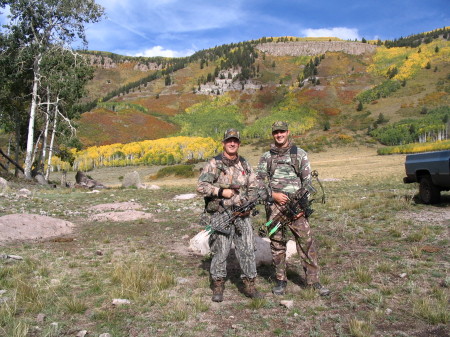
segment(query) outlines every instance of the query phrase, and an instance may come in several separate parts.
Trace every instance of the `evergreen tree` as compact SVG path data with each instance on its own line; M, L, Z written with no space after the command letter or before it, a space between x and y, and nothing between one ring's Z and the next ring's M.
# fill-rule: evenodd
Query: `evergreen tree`
M165 86L170 86L172 82L171 79L170 75L168 73L165 77Z
M356 109L358 111L362 111L363 109L363 105L361 101L359 101L359 102Z

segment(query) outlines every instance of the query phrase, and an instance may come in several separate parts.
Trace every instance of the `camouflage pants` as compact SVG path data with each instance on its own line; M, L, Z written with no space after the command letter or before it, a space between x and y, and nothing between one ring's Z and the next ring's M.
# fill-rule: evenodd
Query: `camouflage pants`
M211 235L209 243L212 255L213 255L210 268L210 273L213 280L226 278L227 274L227 258L231 249L232 244L234 241L236 255L242 272L241 274L241 278L253 278L257 276L255 258L253 231L250 218L246 217L247 218L237 218L231 228L231 233L227 235L220 233L215 233ZM218 213L214 213L212 217L226 217L226 215Z
M306 280L309 285L319 281L319 270L317 252L314 240L312 236L310 226L308 220L304 217L300 217L300 218L290 223L284 228L275 233L271 238L271 244L270 244L273 262L275 269L276 279L281 280L287 280L286 273L286 249L287 243L284 232L288 227L294 236L296 244L297 251L301 259L302 266L306 273ZM273 205L271 208L271 213L270 218L274 217L278 211L277 206Z

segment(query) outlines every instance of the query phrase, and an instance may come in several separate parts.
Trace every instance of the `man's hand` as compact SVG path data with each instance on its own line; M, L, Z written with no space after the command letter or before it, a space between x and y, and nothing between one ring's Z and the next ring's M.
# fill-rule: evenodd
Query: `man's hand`
M222 197L228 199L232 198L235 194L235 193L233 189L223 189L222 193Z
M277 204L281 205L285 205L289 200L288 196L286 194L279 192L272 192L272 197Z

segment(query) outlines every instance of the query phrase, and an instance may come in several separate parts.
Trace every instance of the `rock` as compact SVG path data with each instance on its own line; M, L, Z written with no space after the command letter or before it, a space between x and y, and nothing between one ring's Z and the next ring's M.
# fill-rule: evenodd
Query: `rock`
M295 241L291 240L288 240L286 250L286 259L288 260L293 256L297 254L297 250Z
M108 333L103 333L98 336L100 337L112 337L112 335Z
M45 321L46 317L46 315L42 313L39 313L37 316L36 321L39 323L43 323Z
M6 293L7 291L8 290L1 289L0 292L0 296Z
M48 185L48 183L45 179L44 175L40 173L39 173L35 175L34 178L40 185Z
M272 263L272 258L270 246L270 238L262 238L256 235L255 240L255 258L257 266L259 266L262 264L268 264ZM210 253L210 249L208 241L210 234L204 230L202 230L195 236L190 240L189 249L198 254L204 256ZM287 248L286 257L288 259L293 256L296 252L296 246L294 240L289 240L287 244ZM234 249L234 244L231 248Z
M21 188L23 189L20 189L18 195L22 197L27 197L31 196L32 192L29 190L25 188Z
M408 275L406 273L402 273L399 275L400 278L404 278Z
M5 179L1 177L0 178L0 191L3 191L8 189L9 188L8 181Z
M132 221L142 219L148 219L154 222L158 221L153 214L140 211L130 210L120 212L107 212L93 215L89 218L93 221L112 221L116 222L125 221Z
M23 260L23 257L17 255L13 255L1 254L0 257L0 259L8 259L19 260Z
M113 299L112 303L114 306L125 305L131 304L131 301L127 299Z
M291 300L282 300L281 302L280 300L280 305L281 305L289 309L291 309L293 306L294 302Z
M257 45L256 48L265 53L276 56L310 56L324 54L327 52L343 52L348 54L357 55L375 52L377 46L366 43L350 43L343 41L295 41L297 42L278 43L270 42Z
M76 335L76 337L85 337L87 334L88 333L87 330L83 330L79 331Z
M139 173L137 171L133 171L126 174L125 175L122 183L122 187L126 188L131 187L135 187L142 186L140 179Z
M187 234L185 235L183 235L182 238L184 240L188 239L189 237Z
M92 189L97 188L106 188L104 185L93 179L89 177L82 172L78 170L75 177L76 183L75 187L79 187Z
M390 315L392 313L392 309L388 308L385 310L385 314L388 315Z
M188 193L190 194L185 194L177 195L172 199L176 200L186 200L195 198L198 195L194 193Z
M185 278L179 277L176 279L177 284L185 284L189 282L189 280Z
M262 238L256 235L255 240L255 259L257 266L261 265L262 264L271 264L272 260L272 258L270 246L270 239L268 238Z
M23 257L16 255L8 255L8 258L16 260L23 260Z
M161 189L161 187L157 185L150 185L150 186L146 188L152 190L157 190Z
M18 240L40 240L45 238L58 237L66 235L71 233L75 225L67 221L42 215L21 213L19 214L9 214L0 217L0 245L7 242L12 242Z

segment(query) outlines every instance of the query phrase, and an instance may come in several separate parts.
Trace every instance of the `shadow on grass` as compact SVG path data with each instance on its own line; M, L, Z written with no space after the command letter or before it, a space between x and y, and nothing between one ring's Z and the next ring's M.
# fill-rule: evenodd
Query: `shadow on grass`
M429 206L431 206L439 208L446 208L450 206L450 193L448 192L441 192L441 194L439 202L434 204L430 204ZM413 199L416 204L423 204L425 205L423 201L421 199L419 194L415 194L413 198Z
M228 281L236 287L241 294L244 294L244 285L241 279L241 269L235 253L235 250L232 248L227 259L227 276L226 281ZM287 263L287 277L290 282L304 289L307 285L306 279L303 273L298 270L302 269L300 261L295 261L291 264ZM272 284L275 284L274 267L270 264L263 264L257 267L257 272L259 277ZM211 259L210 257L202 259L200 268L210 273ZM212 292L212 281L210 277L210 288Z

